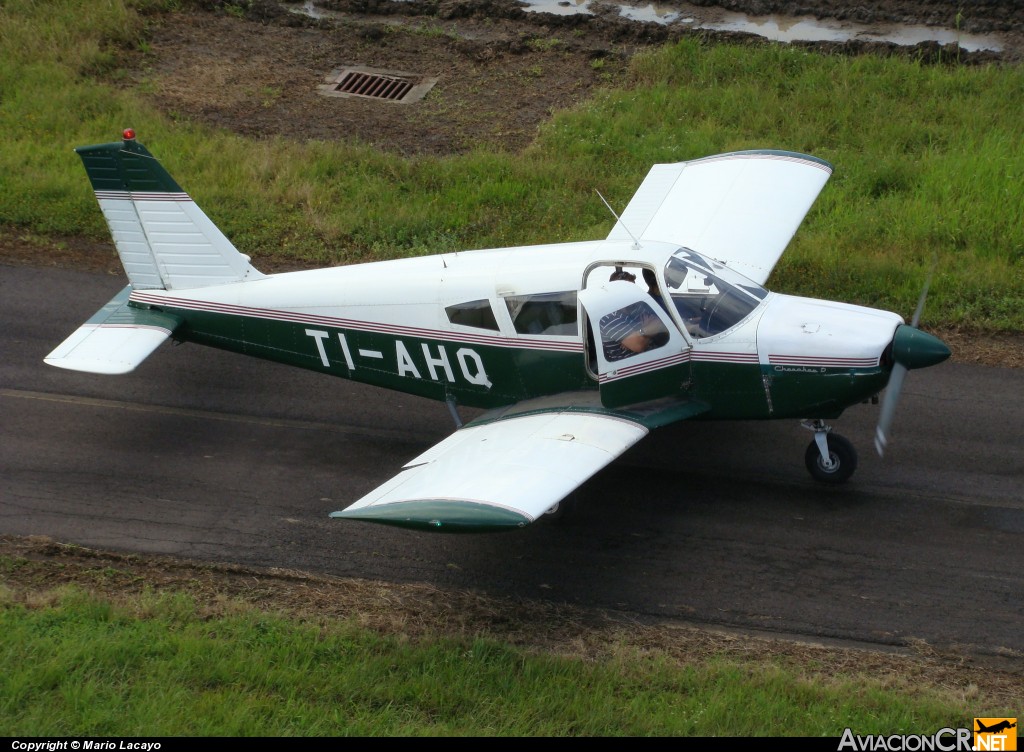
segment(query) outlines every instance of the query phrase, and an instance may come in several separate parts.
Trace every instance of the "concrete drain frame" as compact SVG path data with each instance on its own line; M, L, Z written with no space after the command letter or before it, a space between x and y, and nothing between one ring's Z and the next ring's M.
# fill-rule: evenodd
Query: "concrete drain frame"
M410 104L421 100L437 82L438 79L401 71L378 69L361 66L348 66L332 71L318 88L322 95L327 96L350 98L372 99L403 104Z

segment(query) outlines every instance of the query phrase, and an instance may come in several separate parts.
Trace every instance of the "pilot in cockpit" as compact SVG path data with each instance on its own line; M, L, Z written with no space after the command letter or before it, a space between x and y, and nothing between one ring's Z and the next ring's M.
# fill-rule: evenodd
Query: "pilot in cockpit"
M600 324L606 359L611 362L664 345L668 338L668 334L661 320L646 302L640 301L607 315L601 319ZM619 281L636 282L636 276L618 266L608 281ZM644 273L650 291L654 293L653 297L661 303L661 299L653 273L645 268Z

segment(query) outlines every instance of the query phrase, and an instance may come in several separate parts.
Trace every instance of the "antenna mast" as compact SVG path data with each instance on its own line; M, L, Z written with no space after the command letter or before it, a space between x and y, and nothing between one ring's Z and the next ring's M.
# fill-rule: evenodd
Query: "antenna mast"
M610 205L600 192L595 187L595 191L606 207L613 215L617 221L618 224L621 224L624 229L634 241L633 250L639 250L641 247L639 241L622 221L618 214L614 211Z

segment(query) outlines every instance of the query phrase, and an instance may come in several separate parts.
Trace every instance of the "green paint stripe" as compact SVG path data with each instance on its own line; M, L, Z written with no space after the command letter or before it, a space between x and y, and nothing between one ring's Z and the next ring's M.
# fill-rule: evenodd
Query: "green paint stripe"
M134 141L124 141L75 148L83 162L94 191L114 191L184 193L182 189L145 147Z
M423 531L450 533L502 532L518 529L534 521L530 518L513 510L473 501L441 499L424 499L363 508L350 511L344 510L332 513L329 517L359 520Z

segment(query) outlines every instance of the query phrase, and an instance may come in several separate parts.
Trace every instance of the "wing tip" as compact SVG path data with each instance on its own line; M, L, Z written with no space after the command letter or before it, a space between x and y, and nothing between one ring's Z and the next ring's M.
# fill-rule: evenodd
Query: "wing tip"
M132 372L137 367L138 363L132 362L120 362L96 358L77 358L70 356L48 356L43 359L44 364L67 370L104 375L122 375Z
M692 160L690 163L717 161L729 159L755 158L780 160L806 164L824 171L830 176L834 170L834 166L827 160L810 154L780 149L749 149L722 153Z
M457 533L503 532L520 529L532 523L534 519L522 513L499 506L476 501L445 499L419 499L394 502L332 512L329 517L339 519L350 519L430 532Z

